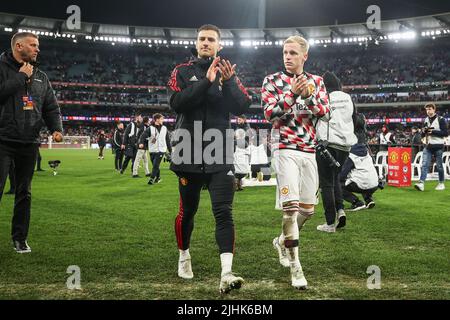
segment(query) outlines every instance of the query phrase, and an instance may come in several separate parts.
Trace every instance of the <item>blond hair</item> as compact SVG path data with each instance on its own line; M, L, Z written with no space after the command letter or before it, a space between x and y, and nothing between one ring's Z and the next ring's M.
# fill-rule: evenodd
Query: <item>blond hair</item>
M309 44L307 40L300 36L290 36L284 41L283 45L287 44L288 43L295 43L299 44L301 48L304 53L308 53L309 49Z

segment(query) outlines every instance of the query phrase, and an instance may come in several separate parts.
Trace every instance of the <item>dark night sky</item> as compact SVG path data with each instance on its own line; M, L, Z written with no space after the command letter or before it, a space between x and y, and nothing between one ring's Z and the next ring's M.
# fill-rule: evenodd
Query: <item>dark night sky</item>
M40 0L29 3L8 1L1 1L0 12L5 12L44 17L63 19L67 18L66 9L70 4L77 4L81 7L82 21L115 24L194 28L205 23L213 23L223 28L257 28L257 0L150 0L105 1L83 0L62 0L56 1ZM450 12L450 1L445 0L280 0L267 0L266 28L336 24L364 22L367 18L366 9L370 4L376 4L380 6L382 20L411 17L446 12Z

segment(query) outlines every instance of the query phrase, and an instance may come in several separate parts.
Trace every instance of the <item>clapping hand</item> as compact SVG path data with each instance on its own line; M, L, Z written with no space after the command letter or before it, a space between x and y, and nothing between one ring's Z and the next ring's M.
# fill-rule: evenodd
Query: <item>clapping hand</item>
M232 65L231 64L229 60L221 60L218 65L220 70L221 76L221 82L229 80L235 73L236 64Z
M307 78L303 75L294 75L294 76L291 81L291 91L295 94L301 96L302 98L306 98L312 95L314 91L314 87L312 85L308 84L308 82Z

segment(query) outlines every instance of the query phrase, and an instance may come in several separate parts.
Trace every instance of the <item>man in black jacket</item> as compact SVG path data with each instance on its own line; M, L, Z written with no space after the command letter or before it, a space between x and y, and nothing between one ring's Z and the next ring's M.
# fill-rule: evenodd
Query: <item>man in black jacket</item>
M123 141L124 129L123 123L119 122L117 125L116 129L113 136L112 147L114 151L115 155L115 170L119 172L122 168L122 164L124 155L124 151L121 149L122 141Z
M234 192L233 154L234 140L234 132L230 127L230 113L238 115L247 112L251 102L245 90L234 72L236 66L217 56L220 46L220 30L214 25L204 25L198 29L196 49L197 57L188 63L179 65L173 70L168 86L171 91L170 106L177 115L176 128L172 140L173 151L170 169L176 173L179 179L180 207L175 223L176 237L180 254L177 275L188 280L193 277L189 247L191 235L194 224L194 216L198 208L202 186L206 183L211 199L213 212L216 222L216 240L219 247L222 270L219 289L222 294L241 287L243 279L232 274L232 264L234 249L234 226L232 216L232 207Z
M17 33L12 37L11 44L12 52L3 53L0 57L0 200L3 193L6 179L8 175L11 161L14 161L15 169L16 188L13 219L12 220L12 239L15 250L19 253L32 252L27 243L27 239L30 220L31 194L31 183L37 156L39 141L39 132L44 123L52 133L55 141L62 141L62 124L60 110L51 85L46 75L35 66L36 59L39 52L39 44L38 37L31 33Z
M140 138L144 132L150 125L150 121L149 117L145 116L143 119L143 125L138 127L138 130L136 136L136 148L137 150L133 165L133 178L139 178L138 172L141 160L143 160L143 163L146 176L149 177L150 173L148 163L148 159L147 152L148 146L145 144L141 145L140 142Z
M123 137L123 141L121 147L125 154L125 159L122 166L120 173L123 174L127 167L130 160L132 161L131 170L133 170L134 161L137 153L137 136L140 130L143 126L143 120L142 115L138 114L135 117L134 121L130 122L130 123L126 128Z

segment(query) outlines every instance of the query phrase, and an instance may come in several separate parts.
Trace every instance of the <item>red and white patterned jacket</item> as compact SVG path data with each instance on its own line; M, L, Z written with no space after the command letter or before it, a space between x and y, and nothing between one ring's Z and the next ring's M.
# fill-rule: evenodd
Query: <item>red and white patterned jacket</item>
M272 130L273 151L277 149L291 149L305 152L314 153L316 144L316 134L315 125L319 118L329 116L330 109L328 101L328 97L322 77L310 74L305 72L309 82L314 83L315 91L311 96L303 100L300 96L295 96L291 90L291 80L293 75L288 74L285 72L280 72L266 76L264 80L261 92L261 103L264 110L265 118L272 123L274 129L278 129L279 131Z

